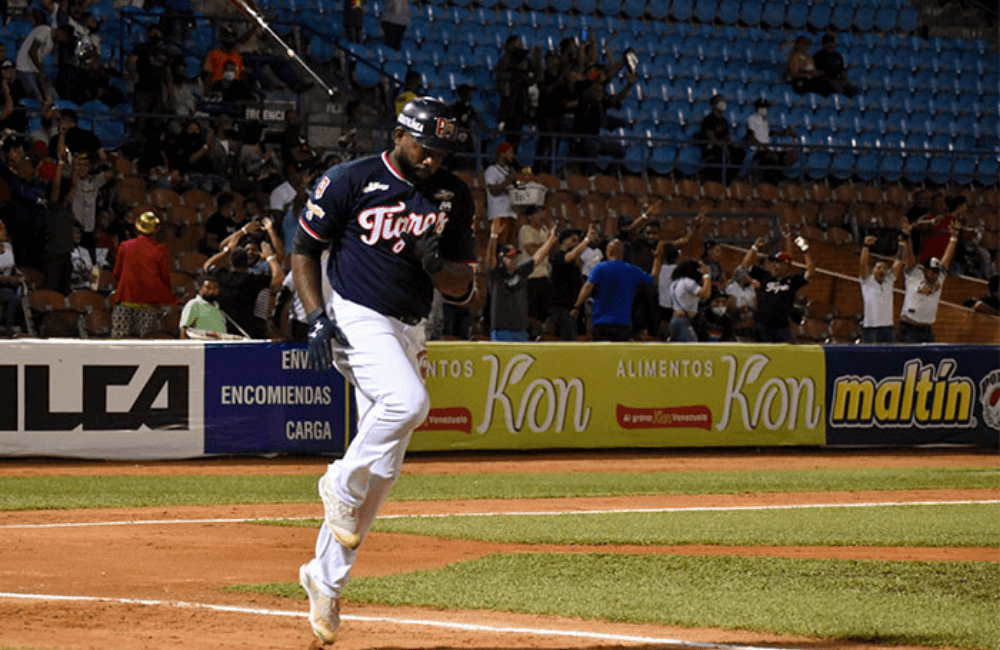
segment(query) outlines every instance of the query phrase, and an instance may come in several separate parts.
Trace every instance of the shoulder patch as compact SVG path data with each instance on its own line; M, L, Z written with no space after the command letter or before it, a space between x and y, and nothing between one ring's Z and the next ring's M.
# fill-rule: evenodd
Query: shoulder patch
M323 195L326 189L330 183L330 179L328 176L324 176L320 181L317 186L314 193L314 197L316 200L320 199Z

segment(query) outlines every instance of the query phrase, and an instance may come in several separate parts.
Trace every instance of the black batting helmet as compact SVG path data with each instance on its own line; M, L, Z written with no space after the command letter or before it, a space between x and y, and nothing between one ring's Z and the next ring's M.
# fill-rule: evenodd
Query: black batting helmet
M440 100L430 97L419 97L410 101L404 106L397 119L397 126L402 128L427 149L452 152L456 150L458 146L457 136L458 132L457 123L449 106Z

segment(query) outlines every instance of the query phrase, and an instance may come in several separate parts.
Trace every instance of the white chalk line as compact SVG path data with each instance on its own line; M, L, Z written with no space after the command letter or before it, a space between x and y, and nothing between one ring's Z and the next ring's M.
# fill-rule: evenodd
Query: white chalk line
M558 511L535 511L415 514L380 515L379 519L469 517L597 515L602 514L646 514L684 512L711 512L851 508L993 504L998 504L1000 500L957 500L949 501L881 502L766 505L755 506L649 508ZM208 524L231 524L282 521L296 522L321 519L321 517L259 517L255 518L235 518L140 520L82 522L63 522L40 524L14 524L0 525L0 530L147 525Z
M403 626L419 626L480 633L521 634L625 643L670 645L715 650L774 650L773 646L766 647L690 641L678 639L602 633L573 630L564 630L541 628L496 626L443 621L382 616L341 615L342 621L393 624ZM12 593L0 592L0 599L10 599L65 602L98 602L135 605L199 609L211 611L291 618L307 618L307 612L244 607L203 603L141 599L40 594ZM793 648L784 648L781 650L798 650Z

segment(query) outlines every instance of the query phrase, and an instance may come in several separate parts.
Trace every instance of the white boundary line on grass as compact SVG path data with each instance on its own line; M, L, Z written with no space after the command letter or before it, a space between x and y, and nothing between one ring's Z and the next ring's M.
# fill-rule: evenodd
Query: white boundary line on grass
M685 512L709 512L841 508L862 508L873 507L999 504L999 500L922 501L914 502L883 502L808 504L717 507L689 507L634 509L583 510L577 511L499 512L424 514L412 514L382 515L380 519L466 517L523 516L550 516L612 514L631 514ZM105 521L89 522L67 522L40 524L16 524L0 525L0 530L144 525L209 524L223 524L250 523L266 521L305 521L321 517L258 517L254 518L148 520Z
M597 641L626 642L641 644L654 644L671 645L712 650L774 650L773 645L768 647L701 642L667 638L650 637L540 628L508 627L383 616L342 615L341 619L347 621L394 624L404 626L422 626L470 632L481 632L578 638ZM0 599L9 599L72 602L96 602L199 609L211 611L295 618L307 618L307 612L255 608L177 601L40 594L10 593L0 592ZM792 648L782 648L782 650L797 650Z

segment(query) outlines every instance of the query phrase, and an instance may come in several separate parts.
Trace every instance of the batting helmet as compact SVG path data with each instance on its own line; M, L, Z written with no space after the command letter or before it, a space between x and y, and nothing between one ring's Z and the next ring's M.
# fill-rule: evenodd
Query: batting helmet
M448 105L437 99L429 97L418 97L408 102L401 111L397 119L397 126L402 128L427 149L452 152L456 150L458 146L457 136L458 132L457 124L452 111Z
M154 234L160 226L160 219L150 210L139 215L135 221L135 227L137 231L143 234L150 235Z

